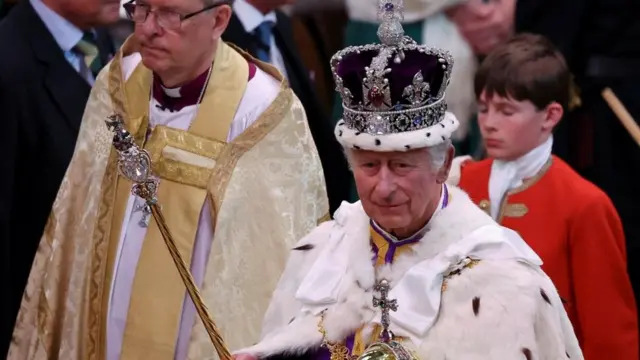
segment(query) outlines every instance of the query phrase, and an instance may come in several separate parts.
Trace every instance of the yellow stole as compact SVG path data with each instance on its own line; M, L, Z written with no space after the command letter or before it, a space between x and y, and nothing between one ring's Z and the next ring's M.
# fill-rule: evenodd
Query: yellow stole
M371 335L367 341L364 340L363 331L363 327L357 330L354 337L353 347L351 353L352 357L358 357L365 351L367 346L379 338L381 334L382 328L380 325L376 324ZM375 267L378 268L386 263L386 256L389 249L389 242L384 237L371 227L370 230L370 237L371 241L378 249L377 255L375 261ZM408 244L404 245L399 245L393 255L393 261L395 261L400 254L410 252L413 244Z
M237 52L220 41L215 57L211 76L198 111L188 131L184 131L162 126L153 128L149 137L145 140L149 124L149 100L152 84L152 73L140 63L123 86L126 128L135 136L137 142L150 153L154 173L161 178L157 196L169 228L184 259L190 265L200 214L207 197L207 186L217 159L225 147L228 132L248 83L249 71L247 61ZM178 334L185 289L155 222L152 218L147 230L135 275L121 353L121 360L137 359L173 360ZM118 177L110 244L106 288L110 287L113 276L114 259L121 232L122 221L132 184L126 178ZM134 46L132 42L124 44L124 53L132 53L125 48ZM121 72L121 66L112 66L111 72Z

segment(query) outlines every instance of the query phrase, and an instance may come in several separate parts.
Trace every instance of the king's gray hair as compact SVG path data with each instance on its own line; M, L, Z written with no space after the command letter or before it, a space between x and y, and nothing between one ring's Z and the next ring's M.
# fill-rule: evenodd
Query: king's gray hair
M429 153L431 162L431 166L434 171L438 171L445 163L448 151L452 144L451 140L449 138L443 142L434 146L428 148Z
M439 171L444 165L447 159L448 149L452 146L452 142L449 138L443 142L434 146L427 148L429 155L429 159L431 163L431 169L435 172ZM343 147L343 151L348 163L350 169L351 171L351 162L350 155L351 149Z

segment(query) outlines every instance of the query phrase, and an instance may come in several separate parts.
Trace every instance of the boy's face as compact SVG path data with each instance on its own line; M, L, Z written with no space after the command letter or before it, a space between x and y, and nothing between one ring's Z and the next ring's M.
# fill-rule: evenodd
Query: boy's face
M488 99L484 91L478 100L478 120L485 147L489 157L500 160L510 161L519 158L543 143L550 135L554 126L559 122L563 113L562 106L557 103L553 103L540 110L531 101L517 101L509 97L505 98L495 94Z

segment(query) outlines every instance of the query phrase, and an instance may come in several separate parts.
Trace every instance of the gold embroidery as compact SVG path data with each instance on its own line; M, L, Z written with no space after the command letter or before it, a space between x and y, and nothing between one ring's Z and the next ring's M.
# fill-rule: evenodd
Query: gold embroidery
M93 355L98 359L104 358L98 354L106 354L106 321L108 314L108 308L112 278L122 224L122 221L113 221L113 219L123 219L128 199L129 191L118 191L118 187L131 189L131 182L117 174L116 163L117 156L113 150L110 155L106 173L103 180L103 191L96 229L93 236L96 249L93 253L97 256L99 247L104 248L105 256L103 254L102 260L94 265L94 280L90 285L91 293L90 302L95 303L94 310L91 315L96 318L92 320L96 326L91 326L90 331L96 331L99 336L91 336L92 340L97 338L98 344ZM103 321L105 325L100 325Z
M146 144L145 148L150 154L153 166L154 173L164 179L191 186L197 187L201 189L206 189L212 174L213 169L194 165L168 158L163 156L163 152L168 146L210 159L217 160L226 144L213 140L206 139L183 130L175 129L164 126L156 126L152 132Z
M460 275L464 269L470 269L476 266L481 261L477 259L472 259L467 257L451 268L448 273L444 275L443 284L442 282L441 292L445 292L448 287L448 280L454 276Z
M121 221L113 222L114 213L116 208L116 200L117 186L122 182L117 172L115 151L111 150L102 183L102 190L93 237L91 280L88 285L90 311L88 311L88 329L89 335L85 344L86 358L90 360L101 360L105 358L106 350L106 323L109 298L109 291L114 263L113 259L116 255L117 245ZM121 61L124 54L137 46L132 36L121 49L109 66L108 79L108 92L114 111L126 116L128 106L125 94L125 84L120 80L122 73ZM146 125L147 119L143 117L128 120L128 125L138 144L143 140L140 131L141 125Z
M148 114L150 90L150 84L152 80L152 73L143 66L137 66L130 75L129 80L125 82L123 78L122 59L127 55L137 52L139 46L132 35L125 42L111 63L109 69L109 78L108 89L111 102L113 106L113 112L120 114L125 120L125 126L129 132L133 135L137 144L142 145L146 136L146 130L148 126Z
M210 79L205 91L202 102L188 132L158 127L150 134L156 138L147 140L145 148L153 150L152 161L158 162L158 175L164 178L157 189L157 199L162 206L167 225L172 232L177 248L189 267L196 237L201 210L208 195L206 189L212 170L168 158L163 152L172 146L175 150L191 152L193 158L202 157L209 159L219 153L224 145L215 145L226 140L234 116L247 86L248 68L245 59L221 42L216 52ZM184 300L184 285L174 266L157 266L161 264L171 264L172 260L153 218L147 230L135 273L120 357L124 360L151 357L158 360L173 359L180 318L176 316ZM144 101L131 101L137 96L148 93L152 83L149 77L145 86L133 93L125 92L136 115L149 111L148 99ZM138 83L141 79L131 78L127 82ZM210 120L215 114L215 121ZM151 71L146 70L142 75Z
M342 343L330 343L327 339L326 329L324 327L325 310L320 314L320 319L318 323L318 330L322 335L323 340L322 341L321 346L328 349L330 353L330 360L354 360L358 357L349 355L349 349Z
M356 357L361 355L366 349L366 345L365 341L363 337L363 328L365 327L362 327L356 331L351 352L352 356ZM378 327L377 323L375 327Z
M509 191L508 190L508 194L512 195L523 191L529 188L539 181L546 173L550 168L552 164L552 157L550 157L537 174L530 178L524 180L522 185Z
M281 83L281 89L285 89L289 88L289 84L287 80L279 71L276 67L271 64L261 61L250 55L250 54L239 47L231 43L225 43L230 47L240 54L246 59L254 64L263 71L270 75Z
M379 324L375 324L372 332L369 338L369 341L365 343L364 339L362 337L364 326L361 327L356 333L354 337L354 342L351 354L352 358L357 358L361 356L368 348L367 344L371 345L380 339L382 333L383 327ZM404 343L409 339L406 337L394 335L394 341L400 343Z
M528 207L524 204L507 204L505 207L503 217L512 217L517 218L522 217L528 213Z
M376 260L374 266L377 268L386 264L386 260L387 254L389 250L390 245L388 241L372 227L370 227L370 241L378 248L377 253ZM413 251L413 247L415 243L406 244L398 245L395 249L393 256L393 261L394 261L404 254L410 253Z
M113 263L111 236L116 232L111 228L112 222L121 222L114 213L115 199L112 191L117 173L114 160L109 158L112 151L112 135L104 125L104 119L119 107L130 131L140 145L149 124L146 115L133 117L126 113L135 101L115 95L134 83L109 84L111 76L122 79L121 53L110 65L98 78L84 117L74 158L56 199L46 230L37 252L12 339L9 359L21 359L37 353L52 358L103 360L106 354L105 338L107 306L111 278L110 269L105 269L105 262ZM274 199L274 209L295 209L292 214L308 214L294 222L263 213L279 213L275 211L259 213L262 222L282 221L283 225L277 227L277 234L266 240L273 242L272 254L280 259L295 242L315 226L316 221L328 208L321 168L304 117L304 109L289 89L279 94L280 113L260 120L264 132L274 129L267 137L257 131L254 144L243 143L237 154L244 155L238 161L239 170L219 192L230 199L246 193L247 184L256 183L239 176L262 165L263 153L277 147L271 157L294 157L289 151L294 148L299 149L301 159L296 156L297 168L314 168L304 181L284 189L285 199ZM226 339L233 348L239 348L248 341L258 341L255 319L266 309L266 303L258 295L272 292L279 271L259 265L250 265L245 273L225 275L223 270L234 265L233 259L242 258L246 246L229 244L236 241L214 241L203 289L210 307L228 309L218 316L227 333ZM223 205L216 238L220 240L237 240L241 243L249 243L261 234L261 228L239 231L232 220L237 217L238 206L235 202ZM188 358L207 358L210 354L210 341L202 325L195 321L192 332ZM83 310L74 317L59 309L70 303ZM251 285L240 287L249 291L220 293L221 289L230 289L229 283ZM289 163L284 168L282 179L297 178L288 174L296 172ZM249 318L243 305L251 304ZM135 53L124 46L124 55ZM148 108L148 92L142 96ZM129 126L134 123L141 125L134 131ZM252 194L260 195L257 185ZM234 300L229 308L229 295ZM262 275L266 280L255 282Z
M317 224L319 225L327 221L329 221L331 220L331 216L329 212L327 212L327 213L317 220Z
M205 157L213 159L217 159L226 144L218 141L213 141L193 134L187 131L167 127L161 125L155 127L150 136L145 147L150 153L151 156L159 156L162 149L166 146L170 146L196 154Z
M294 97L292 90L286 87L286 82L281 82L281 90L279 94L269 107L262 114L256 121L224 148L218 159L208 186L212 208L213 223L215 224L216 216L224 199L225 190L230 180L237 163L242 156L282 122L286 113L290 111Z
M497 222L501 224L504 216L508 216L506 213L508 198L510 196L526 190L532 186L540 180L546 173L550 168L552 164L552 156L549 159L541 169L536 175L528 179L524 180L522 185L507 192L502 200L498 217Z
M294 95L286 80L279 72L276 68L268 64L257 61L246 52L232 44L226 44L235 50L247 60L253 62L261 69L280 81L280 91L277 97L265 111L260 116L256 121L224 148L217 161L208 185L209 193L209 201L211 201L213 222L215 224L216 220L216 216L224 199L225 190L231 178L232 172L240 158L282 122L284 115L290 111L294 99Z

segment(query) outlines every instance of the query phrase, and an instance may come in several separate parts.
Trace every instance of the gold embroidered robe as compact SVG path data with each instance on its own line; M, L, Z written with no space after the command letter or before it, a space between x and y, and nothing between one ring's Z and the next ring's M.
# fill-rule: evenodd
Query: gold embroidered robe
M34 261L14 332L8 359L47 359L102 360L106 354L106 327L110 288L114 274L114 261L131 184L117 173L112 137L103 120L114 112L123 113L126 127L151 154L154 172L161 178L158 196L184 259L190 259L199 213L205 200L210 202L214 227L214 237L201 291L230 348L239 348L258 341L261 320L292 246L329 214L322 170L302 106L282 77L274 68L222 43L218 47L210 82L198 115L187 132L156 125L146 141L151 73L140 64L125 83L122 72L122 58L135 50L134 41L128 41L118 55L99 75L87 105L74 155L58 194ZM166 337L177 330L177 320L180 316L184 287L178 284L179 277L153 221L149 226L136 272L123 348L133 349L128 359L145 353L155 359L172 359L174 346L162 351L136 342L136 336L149 337L148 332ZM228 144L220 139L246 85L246 61L250 61L280 81L280 94L249 128ZM214 350L200 321L196 320L191 333L188 359L215 358ZM214 113L203 113L208 99L217 103ZM178 291L165 294L157 292L169 288ZM134 307L145 315L130 312ZM158 328L160 324L168 324L166 329ZM131 335L130 325L138 332ZM165 295L175 301L163 300Z

